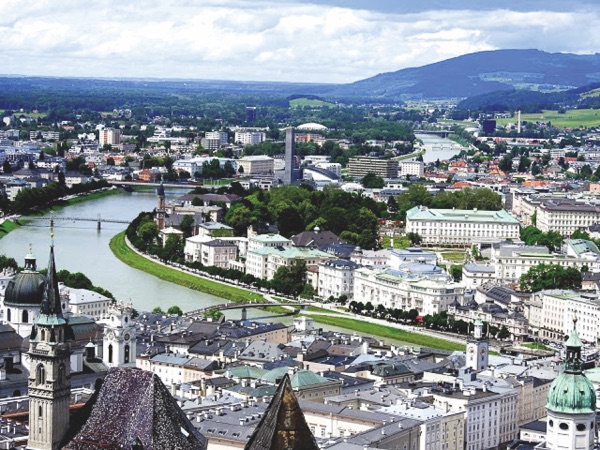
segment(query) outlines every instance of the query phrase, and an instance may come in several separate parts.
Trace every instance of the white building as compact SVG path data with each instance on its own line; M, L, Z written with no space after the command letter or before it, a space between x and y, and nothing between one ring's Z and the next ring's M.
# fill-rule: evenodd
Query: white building
M99 130L99 144L101 147L105 145L117 146L121 144L121 130L117 129L109 128L104 128Z
M577 328L581 339L594 343L598 342L600 334L600 300L596 295L580 293L568 290L545 290L532 294L530 301L525 304L525 314L529 322L530 332L540 337L560 341L570 334L573 328L573 317L578 319Z
M417 206L406 212L406 232L417 233L422 239L422 245L429 246L449 246L466 247L478 242L492 242L510 239L514 240L519 239L520 227L519 221L515 217L503 210L497 211L442 209L432 209L422 206Z
M314 268L316 270L317 266L321 263L328 260L335 259L333 255L316 249L274 246L267 246L256 249L248 250L246 262L246 273L262 279L271 280L279 267L289 267L301 261L305 263L308 269Z
M318 294L321 298L326 299L330 297L338 298L344 294L350 302L353 298L354 292L354 271L359 267L356 263L346 260L330 260L319 264L318 279Z
M202 244L201 253L201 263L205 266L214 266L224 268L229 268L229 261L235 261L237 257L237 247L235 244L219 239L215 239L210 241L209 241Z
M399 163L399 176L401 177L410 176L414 176L421 179L424 175L424 163L421 161L404 160Z
M62 296L67 300L71 314L86 316L97 320L100 319L108 314L109 307L112 301L111 299L96 292L84 289L76 289L63 286L60 290Z
M448 393L440 394L434 393L433 407L448 411L465 412L465 450L476 450L496 448L501 444L512 441L517 435L518 407L518 395L516 390L512 390L502 393L495 393L488 390L466 387L461 390L454 390Z
M454 283L445 276L430 277L404 273L388 269L377 269L365 267L354 270L354 301L370 302L375 306L380 304L387 308L406 310L417 309L420 315L437 314L448 309L449 305L455 301L461 303L464 296L464 285L460 283Z
M236 131L234 139L236 143L243 145L255 145L265 141L267 135L263 132L253 131Z
M219 146L224 145L226 145L228 141L228 136L227 132L221 131L210 131L212 132L207 132L205 133L205 137L206 139L215 140L217 141Z

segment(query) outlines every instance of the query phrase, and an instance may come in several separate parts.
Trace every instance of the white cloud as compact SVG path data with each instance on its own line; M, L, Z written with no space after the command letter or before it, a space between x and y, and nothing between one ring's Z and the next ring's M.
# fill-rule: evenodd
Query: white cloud
M423 65L467 53L498 48L537 48L548 51L591 52L600 47L600 7L589 4L572 11L517 11L506 6L503 10L488 8L449 10L426 9L426 0L421 10L407 14L393 13L289 1L266 1L252 2L237 0L137 2L122 0L62 1L60 8L50 0L3 0L0 4L0 39L3 59L1 72L38 75L195 78L287 81L350 82L384 72Z

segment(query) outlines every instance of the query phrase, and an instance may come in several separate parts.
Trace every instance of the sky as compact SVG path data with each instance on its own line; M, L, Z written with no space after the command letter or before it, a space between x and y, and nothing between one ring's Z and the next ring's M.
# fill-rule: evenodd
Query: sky
M346 83L410 67L417 67L469 53L488 50L533 48L549 52L588 54L600 51L600 2L596 0L502 0L325 0L303 1L281 0L0 0L0 74L73 77L157 78Z

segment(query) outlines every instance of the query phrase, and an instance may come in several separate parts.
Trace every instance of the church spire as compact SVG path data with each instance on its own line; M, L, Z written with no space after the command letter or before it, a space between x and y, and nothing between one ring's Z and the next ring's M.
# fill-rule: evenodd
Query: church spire
M63 317L57 278L54 251L54 246L53 242L50 248L50 253L48 267L47 280L43 300L41 304L40 314L51 316Z

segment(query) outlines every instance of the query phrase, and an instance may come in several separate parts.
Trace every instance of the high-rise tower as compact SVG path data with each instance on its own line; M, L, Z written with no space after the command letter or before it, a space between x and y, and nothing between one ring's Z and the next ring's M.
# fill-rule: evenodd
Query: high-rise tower
M156 224L159 230L165 229L165 219L166 215L165 200L165 192L164 187L162 179L156 191L158 199L157 200L157 205L155 217Z
M284 164L285 162L284 175L284 179L283 181L284 185L291 185L294 181L294 170L295 166L294 157L295 135L293 126L286 129L285 151Z
M68 341L71 333L67 320L63 316L56 272L54 253L54 245L51 244L47 278L40 310L32 329L29 348L30 370L28 385L30 403L29 412L29 434L28 448L38 450L56 450L64 437L69 425L70 373L70 357L71 353Z
M135 367L136 345L136 340L135 327L131 319L133 311L133 307L121 303L110 305L108 312L108 318L104 323L103 354L104 363L109 367Z

